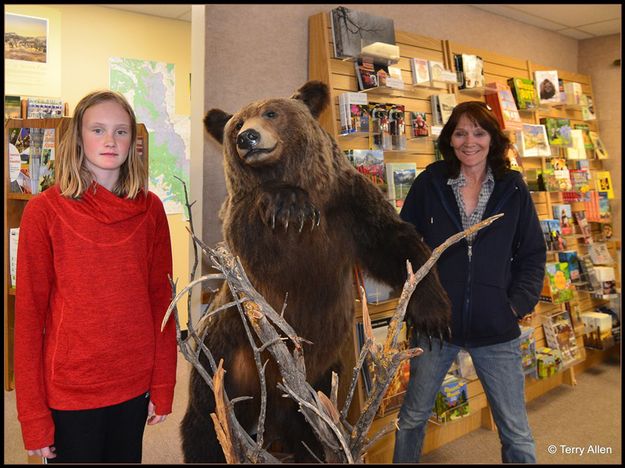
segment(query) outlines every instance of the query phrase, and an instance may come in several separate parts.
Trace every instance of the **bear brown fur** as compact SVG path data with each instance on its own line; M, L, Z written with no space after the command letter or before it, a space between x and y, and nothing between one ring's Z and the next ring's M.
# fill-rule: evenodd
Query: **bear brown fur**
M354 295L353 266L358 265L373 277L396 288L401 288L406 278L406 259L411 262L415 271L429 258L430 252L412 225L402 221L380 190L353 168L333 138L320 125L317 119L329 102L329 88L321 82L308 82L290 98L260 100L249 104L233 115L214 109L209 111L204 120L208 133L223 145L227 196L220 213L224 238L233 255L238 256L251 282L275 310L280 312L286 299L285 319L301 337L310 342L303 348L308 382L317 389L328 390L331 372L340 368L340 348L351 333ZM241 396L253 396L252 400L237 403L235 409L238 421L252 434L258 416L259 382L250 346L238 312L232 308L209 322L205 343L217 361L224 359L226 390L230 399ZM192 369L188 407L181 426L185 462L215 462L224 460L209 414L214 411L213 394L197 371ZM301 441L318 448L311 430L293 402L275 388L280 376L274 364L267 367L267 419L265 425L265 441L279 441L280 446L301 461L307 458ZM430 335L441 336L448 332L450 305L433 269L418 286L408 306L407 319L413 330ZM226 284L215 299L220 304L230 301Z

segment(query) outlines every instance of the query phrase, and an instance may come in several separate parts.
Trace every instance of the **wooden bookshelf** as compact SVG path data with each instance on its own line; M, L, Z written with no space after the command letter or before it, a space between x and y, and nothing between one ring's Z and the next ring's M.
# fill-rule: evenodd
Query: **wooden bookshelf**
M396 43L400 49L400 61L395 65L401 68L405 91L390 93L368 91L369 101L384 102L404 105L406 111L425 112L430 123L432 114L430 94L454 93L458 103L470 100L484 100L484 94L466 92L451 84L440 90L426 87L411 87L410 57L441 61L450 70L454 70L453 57L456 53L474 54L483 58L485 83L498 82L506 84L511 77L533 78L533 71L553 68L534 64L529 61L463 45L455 42L421 36L410 32L396 31ZM329 12L324 12L309 17L309 79L324 81L331 89L331 105L321 116L322 127L335 136L341 149L367 149L369 144L367 135L344 137L339 136L340 125L338 103L340 93L356 92L358 88L353 62L334 58ZM481 383L477 380L468 384L469 390L470 414L459 420L441 425L428 423L422 453L429 452L480 427L496 430ZM575 385L575 372L583 372L589 354L596 363L602 356L609 355L609 351L601 354L589 349L588 354L583 346L583 326L574 322L575 334L582 357L573 365L549 378L537 380L528 376L526 383L526 401L531 400L562 384ZM408 140L406 151L384 151L385 162L416 162L418 168L423 168L434 161L434 148L431 140L418 142ZM541 117L549 116L570 118L572 123L582 122L580 108L573 106L556 106L520 113L524 122L538 124ZM536 307L530 323L524 325L533 327L537 349L546 345L542 325L542 316L562 310L565 306L540 302ZM367 463L391 463L395 434L391 432L377 442L368 453L365 459ZM560 193L533 192L532 197L540 219L552 218L552 205L563 201ZM358 353L358 343L355 334L343 346L345 376L341 375L341 382L349 381ZM589 76L558 70L559 77L565 81L574 81L582 84L584 94L592 96L592 84ZM590 310L606 301L595 299L583 291L576 291L573 302L581 311ZM391 314L396 305L396 299L376 305L369 304L368 309L372 320ZM353 422L364 402L364 388L360 381L349 414ZM371 429L371 436L398 416L397 411L375 419ZM523 169L532 168L546 169L549 158L523 158ZM354 321L361 320L361 304L359 299L354 300ZM601 169L601 161L590 160L590 169ZM572 235L571 248L584 249ZM621 247L617 239L609 245L612 252ZM598 130L596 120L590 123L591 129ZM411 134L408 121L405 134ZM513 143L516 135L509 133Z

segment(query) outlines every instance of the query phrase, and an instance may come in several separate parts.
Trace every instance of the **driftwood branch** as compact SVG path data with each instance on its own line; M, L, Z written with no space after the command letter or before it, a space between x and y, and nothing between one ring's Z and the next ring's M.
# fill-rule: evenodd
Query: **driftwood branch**
M432 256L415 274L407 262L408 277L405 283L384 344L375 343L363 290L362 299L366 340L353 370L346 400L341 410L338 409L338 377L334 374L330 396L314 390L306 380L305 362L302 345L304 341L283 318L284 306L278 314L252 285L238 259L232 256L224 244L211 249L194 235L192 224L189 230L193 240L196 259L189 284L177 295L175 283L170 280L172 288L172 300L162 323L163 328L173 314L176 323L178 342L182 354L195 368L215 395L216 409L211 416L228 463L280 463L263 446L264 419L266 410L266 384L264 376L265 365L260 362L260 353L266 349L277 363L282 380L277 386L296 402L322 445L326 463L362 463L367 449L381 437L395 427L395 421L369 439L368 433L383 397L402 361L418 355L423 351L418 348L400 351L396 345L410 296L447 247L491 223L501 215L497 215L453 236L433 251ZM237 421L234 410L237 401L230 401L223 385L223 375L229 363L216 364L210 351L204 344L204 335L198 334L197 329L209 330L210 324L205 317L219 313L230 307L237 307L248 333L248 339L253 349L262 390L257 440L253 440ZM189 309L186 338L182 337L176 304L197 285L214 280L225 280L232 294L233 301L214 309L211 305L204 309L197 323L193 325ZM357 423L353 426L347 422L347 413L353 399L360 371L368 359L373 362L375 371L372 388ZM204 276L196 280L195 273L198 263L198 248L219 273ZM199 360L202 355L206 357L211 369L206 369ZM186 204L191 224L191 205L187 200ZM257 346L255 336L261 344Z

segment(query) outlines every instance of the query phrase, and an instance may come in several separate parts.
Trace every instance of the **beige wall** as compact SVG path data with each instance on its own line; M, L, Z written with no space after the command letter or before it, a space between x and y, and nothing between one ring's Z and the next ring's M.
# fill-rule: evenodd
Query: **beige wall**
M579 72L591 76L593 86L598 123L601 137L605 144L610 159L604 162L604 166L610 171L615 193L615 199L611 201L611 207L614 219L613 221L614 233L617 238L621 239L621 196L622 192L621 177L621 138L622 134L621 125L621 94L622 72L620 64L615 66L614 61L621 58L621 34L607 36L580 41L579 46Z
M253 99L274 96L286 96L307 80L308 52L308 17L321 12L328 12L339 5L332 4L264 5L206 5L206 44L205 109L216 107L232 112ZM569 71L585 73L578 65L580 41L509 19L466 5L372 4L354 4L347 7L395 19L395 29L435 38L445 39L465 45L487 50ZM217 213L225 194L221 162L221 148L208 140L204 152L203 237L211 243L221 240L221 229ZM615 57L621 54L617 43L611 42ZM606 92L595 84L594 91L597 97ZM592 55L593 44L587 44L588 50L584 55ZM599 98L596 107L602 105Z
M191 23L143 15L92 5L5 5L5 12L44 17L50 9L61 14L61 98L69 104L71 113L79 100L90 91L109 87L108 61L110 57L122 57L157 61L175 64L176 80L176 114L190 115L190 100L189 77L191 65ZM174 278L179 278L178 289L187 283L189 275L188 246L188 236L182 214L168 215L172 240L174 263ZM186 304L182 301L180 309L186 315Z

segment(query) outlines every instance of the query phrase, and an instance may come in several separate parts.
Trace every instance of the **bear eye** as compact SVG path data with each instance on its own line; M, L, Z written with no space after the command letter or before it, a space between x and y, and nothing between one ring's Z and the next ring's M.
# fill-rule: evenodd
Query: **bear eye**
M262 115L265 117L271 119L275 118L277 115L278 114L274 111L267 111Z
M238 121L235 125L234 127L236 131L240 130L242 128L243 124L243 122L242 121Z

